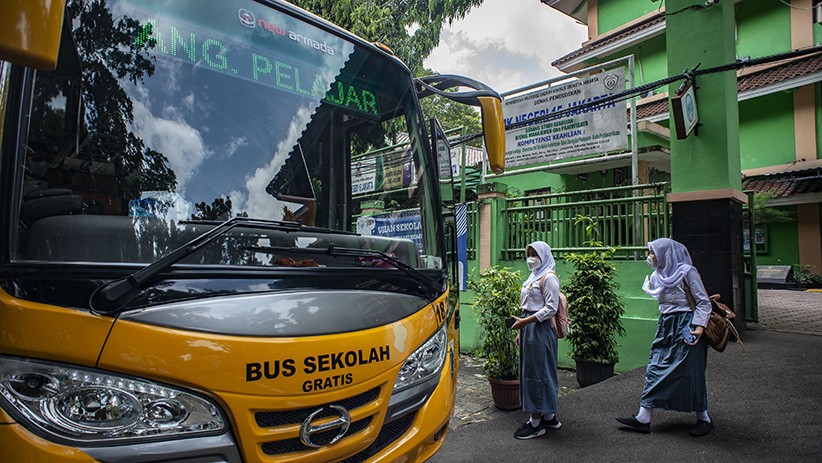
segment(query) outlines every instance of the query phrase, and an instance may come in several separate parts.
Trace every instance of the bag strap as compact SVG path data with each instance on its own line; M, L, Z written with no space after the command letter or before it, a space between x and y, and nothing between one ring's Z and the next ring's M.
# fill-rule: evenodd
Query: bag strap
M559 282L559 280L555 272L549 270L540 278L539 282L539 286L541 293L543 289L543 283L546 277L550 276L554 276Z
M549 320L551 326L555 333L559 332L556 319L556 316L559 312L559 299L557 302L557 311L554 316L551 316ZM543 290L543 283L546 277L550 275L554 276L559 282L559 280L555 272L549 270L540 278L539 282L540 294Z
M741 337L738 332L733 323L727 318L725 318L725 322L733 333L736 339L736 343L740 344L743 350L743 355L746 352L744 344L741 339Z
M735 314L731 311L727 311L718 306L717 302L720 298L720 294L714 294L708 297L711 304L711 310L717 312L724 317L729 318L734 318ZM683 281L685 294L688 300L691 311L696 311L696 303L692 293L688 284Z
M684 290L690 307L692 312L695 312L696 308L696 305L695 300L691 292L689 285L683 280L684 286Z

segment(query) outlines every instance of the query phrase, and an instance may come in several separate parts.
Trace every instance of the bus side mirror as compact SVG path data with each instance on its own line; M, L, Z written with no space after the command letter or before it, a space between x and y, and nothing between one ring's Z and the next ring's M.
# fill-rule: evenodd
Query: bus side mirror
M416 78L419 85L418 93L419 99L434 94L456 102L481 108L484 140L490 167L493 172L500 173L505 170L505 130L502 109L502 101L499 94L486 85L482 83L466 77L454 75L432 75ZM470 87L474 91L454 92L444 91L454 87Z
M478 97L481 107L483 131L486 150L490 168L495 173L502 173L505 169L505 131L501 100L493 97Z
M55 70L57 61L65 7L65 0L41 0L37 1L23 0L3 0L0 4L0 59L15 64L46 71Z

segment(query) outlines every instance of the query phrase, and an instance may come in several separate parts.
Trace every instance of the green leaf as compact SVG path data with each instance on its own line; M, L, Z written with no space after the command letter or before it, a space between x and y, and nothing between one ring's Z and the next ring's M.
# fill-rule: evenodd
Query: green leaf
M477 315L480 340L479 354L486 360L484 371L486 375L499 379L514 379L518 377L519 351L514 342L516 332L505 327L505 318L514 315L519 315L521 279L520 274L501 266L495 266L481 273L478 279L471 279L468 284L471 289L475 291L474 310Z
M606 260L611 257L616 249L603 247L602 251L569 254L566 259L574 265L574 270L563 289L569 300L569 315L572 320L571 330L567 338L570 346L572 356L590 360L598 360L610 362L618 362L618 354L616 337L626 334L620 318L624 313L624 305L615 291L620 287L615 280L615 268ZM598 224L590 218L579 215L575 220L575 225L584 225L589 246L602 247L602 243L594 239L594 235L598 233Z

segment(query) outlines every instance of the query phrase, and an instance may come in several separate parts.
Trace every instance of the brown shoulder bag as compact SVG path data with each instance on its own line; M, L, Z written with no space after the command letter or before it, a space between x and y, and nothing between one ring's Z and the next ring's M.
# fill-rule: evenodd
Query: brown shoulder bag
M720 294L714 294L709 297L711 304L711 313L703 333L709 346L719 352L723 352L728 344L732 333L736 337L736 342L740 344L744 353L745 349L738 332L734 326L732 321L735 317L734 313L728 306L723 303L719 302ZM695 301L688 285L685 283L684 288L691 310L695 312L696 306Z

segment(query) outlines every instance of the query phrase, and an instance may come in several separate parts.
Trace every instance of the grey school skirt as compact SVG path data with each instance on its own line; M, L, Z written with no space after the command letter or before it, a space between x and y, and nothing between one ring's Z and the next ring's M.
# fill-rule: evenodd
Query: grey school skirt
M520 330L520 375L522 410L529 413L536 413L546 415L557 414L557 393L558 389L557 370L557 337L548 319L544 321L528 324ZM523 317L527 316L533 313L524 313Z
M649 408L660 408L670 410L692 412L701 412L707 410L706 366L707 354L707 343L703 337L696 346L690 346L684 343L680 332L683 327L690 326L693 314L689 311L661 315L653 342L646 371L644 387L640 402L641 406Z

